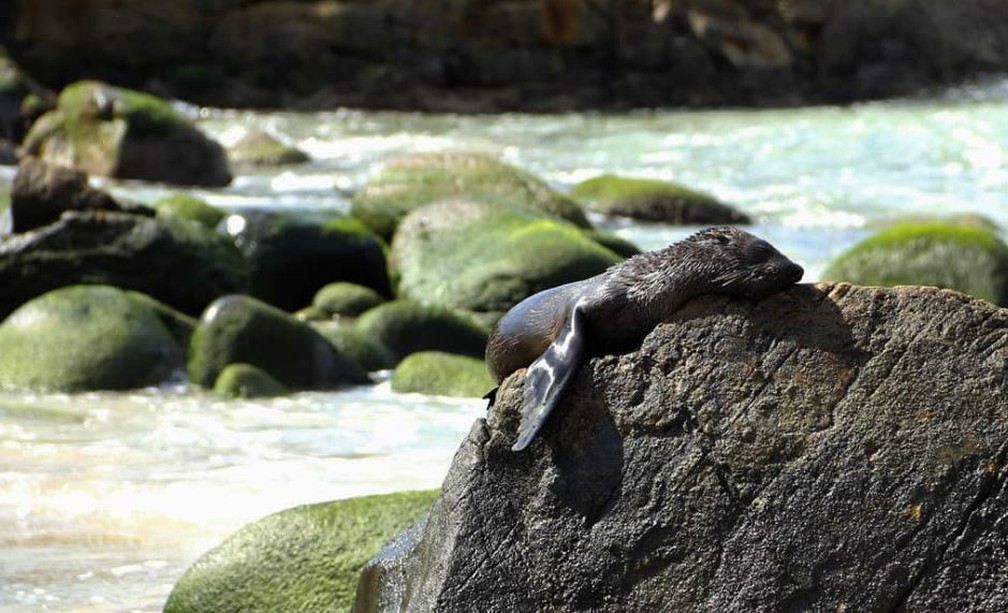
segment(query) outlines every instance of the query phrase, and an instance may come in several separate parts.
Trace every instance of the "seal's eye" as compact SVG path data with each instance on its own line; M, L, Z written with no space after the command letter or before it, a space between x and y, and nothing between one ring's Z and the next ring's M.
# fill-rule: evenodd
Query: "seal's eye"
M768 260L772 256L775 251L773 247L769 243L761 240L749 244L746 248L745 251L746 256L749 261L756 261L760 262Z

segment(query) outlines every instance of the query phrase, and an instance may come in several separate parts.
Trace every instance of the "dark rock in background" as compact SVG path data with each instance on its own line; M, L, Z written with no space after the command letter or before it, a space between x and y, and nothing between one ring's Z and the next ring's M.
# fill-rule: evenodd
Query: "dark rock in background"
M888 289L826 284L798 287L759 302L707 297L692 301L649 335L637 353L593 359L582 368L572 389L528 453L512 453L523 384L520 374L505 380L489 418L478 420L457 454L427 523L370 563L361 580L356 610L467 610L476 602L481 611L588 610L657 611L692 610L931 610L1001 611L1008 605L1008 538L1008 311L955 292L924 288Z

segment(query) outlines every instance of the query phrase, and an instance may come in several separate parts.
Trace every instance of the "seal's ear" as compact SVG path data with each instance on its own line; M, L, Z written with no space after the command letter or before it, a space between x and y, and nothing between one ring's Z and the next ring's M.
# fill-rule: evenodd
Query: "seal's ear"
M553 342L543 354L528 367L525 377L525 385L520 423L518 429L518 438L512 449L517 452L527 448L539 431L550 413L558 403L585 358L585 319L583 307L587 299L582 296L575 304Z

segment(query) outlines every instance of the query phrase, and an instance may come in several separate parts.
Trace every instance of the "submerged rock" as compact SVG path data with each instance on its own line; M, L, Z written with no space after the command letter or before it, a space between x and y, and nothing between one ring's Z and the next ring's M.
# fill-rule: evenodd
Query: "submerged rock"
M214 393L229 398L257 398L279 396L289 392L288 388L260 368L249 364L242 363L228 364L219 374L213 386Z
M495 387L494 381L490 378L484 361L476 358L433 351L414 352L402 360L395 369L390 382L392 390L401 393L415 393L479 398Z
M211 387L226 366L235 363L246 363L257 367L291 389L315 389L332 387L337 385L367 383L366 373L353 361L341 353L307 324L299 321L282 311L248 296L231 295L215 300L205 311L191 341L188 362L188 373L191 381L205 387Z
M442 202L417 209L404 218L392 244L390 267L397 278L399 295L412 300L440 305L472 314L488 325L524 298L538 291L598 274L623 258L593 239L579 227L535 211L512 207L503 207L477 201L456 200Z
M205 201L189 194L180 193L163 197L153 202L151 206L155 209L157 215L163 217L174 217L194 221L210 229L215 229L226 216L224 211L211 205Z
M821 275L824 280L844 281L868 285L927 285L958 290L1003 306L1008 304L1008 248L994 229L960 222L928 222L916 223L911 222L896 225L871 236L837 257Z
M437 495L437 491L416 491L364 497L299 506L276 513L245 526L197 560L177 582L165 606L165 613L235 613L253 611L316 613L349 610L361 569L384 542L422 517Z
M197 315L218 296L246 290L248 283L248 267L240 253L227 239L197 224L179 219L145 217L131 214L100 211L66 211L56 222L26 233L9 237L0 242L0 318L25 301L57 287L82 283L100 283L140 291L188 314Z
M62 288L45 294L21 306L0 324L0 387L65 392L132 389L161 382L182 365L183 350L147 302L135 299L115 287L88 285Z
M277 166L298 164L310 161L310 156L295 147L286 145L265 131L253 128L248 130L240 139L228 148L228 158L234 165L259 166Z
M517 206L539 211L582 227L590 226L579 206L529 173L488 156L480 154L455 152L451 153L417 153L401 155L393 159L376 175L370 179L353 200L352 212L380 236L390 239L399 223L410 211L447 198L462 198L492 203L497 206Z
M930 288L887 289L827 284L797 287L758 302L720 297L694 299L650 334L636 353L590 359L530 450L512 453L524 383L522 371L504 381L489 419L478 419L456 456L429 518L371 562L363 575L355 610L465 611L475 602L486 611L587 610L638 611L712 610L1002 610L1008 603L1008 576L1002 570L1008 550L1008 349L1008 311L962 294Z
M603 175L582 182L572 188L570 196L584 204L588 209L602 214L624 216L641 220L679 224L746 224L751 222L748 216L706 194L669 182L647 179Z
M222 186L229 184L232 179L223 147L205 135L166 101L152 95L95 81L82 81L69 85L60 93L56 109L39 118L25 137L24 150L48 162L78 169L95 175L187 185Z
M396 300L384 303L364 313L357 321L357 329L391 350L398 361L411 353L422 351L440 351L476 357L483 357L489 330L443 307L424 305L406 300Z

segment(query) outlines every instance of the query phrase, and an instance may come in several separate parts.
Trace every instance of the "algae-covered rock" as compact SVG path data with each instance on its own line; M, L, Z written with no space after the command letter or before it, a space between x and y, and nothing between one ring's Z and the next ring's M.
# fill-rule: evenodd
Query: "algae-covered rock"
M254 166L277 166L303 163L311 160L308 155L295 147L287 145L265 131L253 128L248 130L242 137L228 148L228 156L232 164Z
M219 374L213 386L214 393L227 398L254 398L280 396L286 394L289 390L281 383L261 369L249 364L238 363L227 365Z
M596 230L588 230L584 232L585 236L597 243L608 249L622 258L628 258L641 253L640 248L632 242L614 233Z
M139 302L152 310L182 349L184 354L188 348L191 337L196 327L198 320L167 305L145 294L135 291L126 291L127 295L132 299Z
M293 313L294 318L300 321L311 322L321 322L330 320L331 316L327 311L313 305L311 305L298 310Z
M331 315L337 315L355 317L385 301L383 297L371 288L352 283L338 282L326 285L319 290L314 297L312 305Z
M248 283L248 266L241 254L228 239L195 223L179 219L147 217L115 212L67 211L56 222L24 234L8 237L0 242L0 318L22 303L51 289L79 283L101 283L142 292L188 314L197 315L214 299L225 294L246 291Z
M424 305L406 300L397 300L384 303L362 314L357 322L357 329L391 350L398 361L411 353L428 350L482 357L488 335L488 330L472 321L445 308L432 305Z
M658 180L603 175L585 181L573 187L569 195L591 210L599 213L629 217L641 220L680 224L750 223L750 219L742 213L706 194L692 190L677 184Z
M232 295L215 300L205 311L192 337L188 360L188 373L191 381L205 387L211 387L227 364L245 363L258 367L283 384L292 389L314 389L367 382L366 373L354 362L339 352L324 338L308 325L295 319L282 311L248 296Z
M226 223L227 231L249 259L251 271L251 295L291 312L311 303L317 291L331 282L346 281L366 286L383 295L391 295L383 242L354 217L338 216L319 222L278 214L250 214L229 216Z
M822 274L823 280L835 280L867 285L928 285L957 290L1002 305L1008 305L1008 248L995 232L987 228L953 223L903 223L874 234L837 257Z
M390 349L374 338L352 325L348 325L336 322L320 322L313 323L313 327L342 353L353 360L368 372L389 369L396 365L396 357Z
M415 393L464 397L481 397L496 386L489 375L484 361L472 357L433 351L425 351L411 354L403 359L396 367L392 375L391 382L392 390L402 393Z
M151 206L155 209L158 216L167 217L175 217L197 222L207 228L214 229L226 215L224 211L207 203L206 201L191 195L183 193L179 193L163 197L153 202Z
M10 210L13 232L20 233L49 224L57 220L65 210L96 210L119 211L123 209L109 193L89 187L87 174L79 171L49 164L33 156L26 156L20 160L11 191L11 205Z
M24 149L50 162L79 169L91 174L187 185L222 186L230 183L231 175L223 147L205 135L187 118L173 108L170 103L152 95L95 81L80 81L67 86L59 95L56 109L39 118L25 137Z
M437 495L437 491L416 491L364 497L299 506L276 513L245 526L197 560L177 582L165 606L165 613L245 613L251 611L318 613L350 610L360 572L366 562L384 543L422 518Z
M599 274L623 258L590 238L579 228L566 222L525 209L495 206L481 202L456 200L437 203L412 212L402 222L393 242L390 265L398 281L398 294L403 297L471 313L485 323L490 323L523 298L547 288Z
M353 200L351 211L380 236L387 238L391 237L400 220L412 210L446 198L464 198L491 202L501 206L520 206L542 211L582 227L590 226L579 206L529 173L485 155L468 153L420 153L403 155L393 159L376 175L370 179Z
M183 352L152 308L115 287L93 285L66 287L47 293L21 306L0 324L0 386L64 392L131 389L161 382L182 364Z

